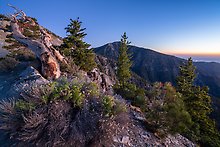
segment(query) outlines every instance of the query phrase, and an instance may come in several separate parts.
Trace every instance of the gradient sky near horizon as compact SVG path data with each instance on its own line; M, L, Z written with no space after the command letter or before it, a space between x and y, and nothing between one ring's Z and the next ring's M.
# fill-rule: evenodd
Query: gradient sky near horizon
M74 19L80 16L80 19L83 23L83 27L87 28L86 32L88 34L85 39L88 43L92 44L92 47L97 47L107 43L119 40L123 32L127 32L129 39L132 43L134 45L153 49L160 52L172 54L199 54L220 55L220 0L0 0L0 13L9 14L14 10L6 5L9 3L25 11L30 16L37 18L39 23L64 38L66 34L64 29L68 24L70 18Z

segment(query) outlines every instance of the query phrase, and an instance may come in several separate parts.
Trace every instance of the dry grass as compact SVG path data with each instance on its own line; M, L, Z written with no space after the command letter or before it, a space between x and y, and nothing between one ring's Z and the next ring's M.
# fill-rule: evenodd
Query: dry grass
M0 105L0 119L1 129L5 130L9 134L11 138L15 139L19 143L16 145L24 146L28 145L33 146L77 146L75 147L84 146L89 146L93 144L98 142L103 136L103 132L106 132L106 128L102 128L107 125L113 121L119 121L113 118L117 118L117 115L111 118L104 115L105 114L102 102L98 95L94 94L91 94L91 90L95 90L92 83L92 89L90 84L80 81L75 80L73 85L82 87L81 91L86 96L83 102L81 107L76 106L69 100L63 97L69 95L68 91L61 89L62 97L54 99L49 99L46 104L42 98L52 93L54 97L53 89L60 88L53 85L34 86L27 89L25 93L22 93L22 97L19 101L11 100L7 102L3 101ZM64 89L69 89L63 80L58 82L62 84ZM107 129L113 130L110 126ZM118 115L121 114L117 109ZM109 133L111 134L115 132ZM19 103L17 102L22 101Z

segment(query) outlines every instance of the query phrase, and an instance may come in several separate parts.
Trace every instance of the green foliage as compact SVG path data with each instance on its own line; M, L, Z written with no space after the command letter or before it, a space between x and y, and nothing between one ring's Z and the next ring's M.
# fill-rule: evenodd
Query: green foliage
M0 63L0 72L6 72L11 70L16 67L17 63L18 65L18 60L17 62L14 58L8 57L4 57L6 58L1 58Z
M192 89L194 80L196 76L195 73L195 69L196 69L194 65L193 64L192 58L189 58L187 62L187 63L183 64L185 65L180 66L179 71L179 76L177 78L177 90L181 93L185 95L191 95L192 93Z
M25 111L33 111L31 110L35 109L35 107L34 103L27 102L23 100L19 100L15 103L15 107L20 110Z
M29 17L36 23L37 23L37 19L33 17Z
M124 103L114 99L114 97L107 95L106 95L102 97L102 105L104 109L104 112L106 116L112 116L117 115L119 114L127 111L126 106Z
M30 38L35 39L39 39L40 37L40 30L38 25L34 26L29 26L25 28L24 27L23 35Z
M22 49L10 51L12 52L7 56L9 56L16 59L18 61L32 61L36 59L36 57L34 53L29 49L25 48L20 48Z
M196 86L193 84L196 76L195 73L195 68L194 66L191 58L189 58L187 63L184 65L180 67L180 73L178 78L177 79L177 89L183 96L184 103L186 107L186 109L189 113L191 116L193 123L192 127L189 128L187 133L185 133L186 136L192 140L197 141L202 145L207 146L220 146L220 136L215 124L216 123L212 120L211 120L209 116L212 111L211 104L211 98L208 93L208 87L204 87Z
M59 83L55 82L52 85L53 88L52 91L49 96L45 96L41 99L45 102L48 103L52 101L57 101L55 100L62 99L68 101L70 101L73 105L73 107L81 107L83 103L84 99L84 95L81 90L82 88L82 86L78 85L73 85L65 80L64 80Z
M100 93L99 88L97 84L93 82L85 84L83 86L83 92L84 90L87 95L87 97L98 97Z
M85 29L86 28L81 28L81 26L82 22L79 19L75 20L69 20L71 21L69 25L65 28L68 36L63 39L63 43L61 46L61 52L65 55L70 57L73 58L74 61L76 65L80 67L80 69L87 71L91 71L94 67L96 67L95 59L95 55L91 49L89 49L90 46L91 45L83 41L84 37L88 34L84 33Z
M145 90L140 88L136 87L136 85L131 83L127 83L123 86L118 84L115 84L113 88L116 93L120 95L124 98L131 101L133 105L134 105L141 108L143 110L145 110L146 99Z
M67 81L67 79L62 79L59 81L50 83L48 86L49 86L49 94L44 94L42 97L42 99L43 103L47 104L54 101L59 100L63 100L71 102L73 105L73 107L82 107L83 103L85 98L88 98L99 97L100 92L98 87L97 84L96 84L92 82L91 83L81 82L81 80L77 80Z
M102 102L104 109L104 111L107 116L109 116L113 115L113 110L115 103L113 97L109 96L105 96L102 98Z
M83 102L84 98L84 96L81 91L80 87L76 86L72 86L71 94L69 94L73 96L70 97L72 102L74 105L74 107L82 107ZM66 97L67 99L69 98L67 97Z
M119 84L115 84L113 88L114 88L115 92L120 95L126 99L132 100L134 99L136 95L136 91L137 89L136 85L129 83L128 83L123 86Z
M24 36L34 39L39 39L41 36L40 28L38 24L34 25L30 23L32 22L29 22L31 21L25 22L21 20L19 20L19 27L23 28L23 31L22 32Z
M32 32L28 29L24 29L23 34L24 36L28 37L32 37L33 36Z
M95 59L95 55L91 49L84 50L80 49L76 49L72 52L74 52L72 57L73 57L75 64L79 66L80 68L81 69L85 71L90 71L96 67Z
M72 58L68 57L66 57L66 58L68 62L68 64L64 63L66 62L61 62L60 64L60 68L61 72L65 72L69 74L72 74L73 75L79 71L79 70L78 66L76 66Z
M127 108L125 104L122 102L115 100L114 113L114 115L121 114L119 113L127 112Z
M24 45L20 43L19 42L14 40L13 42L13 39L7 39L8 42L10 42L12 43L6 46L4 46L2 47L8 50L17 49L21 47L24 47Z
M119 82L120 85L125 86L128 81L131 77L130 66L131 68L132 64L130 60L130 56L128 54L128 48L127 46L131 43L127 41L128 37L127 37L125 32L122 36L121 40L121 44L119 50L119 55L117 65L118 65L117 74L117 75Z
M36 59L35 55L31 50L26 48L24 45L17 41L13 38L7 38L6 37L5 42L10 43L6 46L4 46L2 47L10 51L10 53L6 56L11 57L16 59L14 60L21 61L32 61Z
M158 133L158 135L162 137L167 135L169 133L173 134L186 132L187 128L192 124L190 115L189 114L186 110L184 106L184 102L183 101L180 93L176 92L174 87L169 83L165 83L164 85L161 83L155 83L152 89L150 95L149 93L150 102L148 102L148 108L146 111L146 117L148 124L151 128L152 130Z
M135 98L133 102L134 105L139 107L143 110L147 109L146 108L146 99L145 90L140 88L137 88L136 92L135 90Z

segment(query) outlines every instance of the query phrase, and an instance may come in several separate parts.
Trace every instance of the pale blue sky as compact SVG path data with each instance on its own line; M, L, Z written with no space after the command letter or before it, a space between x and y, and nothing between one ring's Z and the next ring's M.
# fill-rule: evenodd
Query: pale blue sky
M87 28L87 34L86 41L90 43L94 47L100 46L106 43L119 40L122 33L126 31L131 42L135 45L153 49L157 51L168 53L207 53L220 54L220 0L0 0L0 13L8 14L14 11L6 5L9 3L16 6L23 10L29 15L38 19L39 23L62 37L66 36L64 28L68 25L70 18L74 19L79 17L83 23L83 27Z

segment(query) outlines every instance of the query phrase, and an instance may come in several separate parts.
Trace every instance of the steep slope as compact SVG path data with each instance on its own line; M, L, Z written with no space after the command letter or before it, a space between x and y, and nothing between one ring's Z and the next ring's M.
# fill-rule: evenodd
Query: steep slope
M129 51L132 56L132 59L133 63L132 70L141 77L142 77L150 82L154 82L158 81L165 82L169 81L175 84L175 80L177 75L178 75L179 66L185 62L187 61L185 60L177 57L156 52L152 50L134 46L129 46ZM194 62L194 64L197 68L197 75L196 83L200 85L205 85L209 86L210 90L210 94L214 95L212 96L220 97L220 64L212 62L213 63L199 62ZM97 55L98 54L111 59L116 60L118 56L118 53L120 42L115 42L113 43L109 43L103 46L94 49Z
M48 98L54 91L45 96L46 91L53 89L51 85L55 80L48 80L42 75L40 58L35 53L33 49L37 49L40 43L45 41L40 39L45 37L45 33L41 32L41 37L37 39L30 37L30 33L27 37L22 36L17 38L13 36L15 32L10 29L11 21L6 18L0 20L0 51L1 55L0 66L0 98L5 100L0 102L0 146L78 146L123 146L192 146L196 145L179 134L174 135L170 135L162 139L153 133L147 130L143 122L145 116L128 102L113 93L112 86L116 79L114 68L115 62L110 62L105 58L97 56L96 61L100 69L95 69L89 73L78 70L71 76L66 73L61 73L62 77L54 82L63 83L62 78L68 78L68 82L72 81L76 89L80 87L79 85L85 85L80 90L79 95L85 95L85 99L81 108L74 107L74 103L66 98L65 92L58 92L59 99L54 98L55 94ZM105 116L102 101L103 94L107 94L120 104L119 110L125 107L128 111L123 111L112 117ZM57 46L63 41L52 33L42 27L42 31L46 31L49 36L51 45ZM20 26L19 30L25 30L28 22ZM137 76L134 80L141 83L141 78ZM97 94L97 91L101 93L97 96L92 94ZM31 45L25 41L31 42ZM52 46L47 48L52 49ZM114 107L117 108L115 103ZM37 42L36 44L32 42Z

